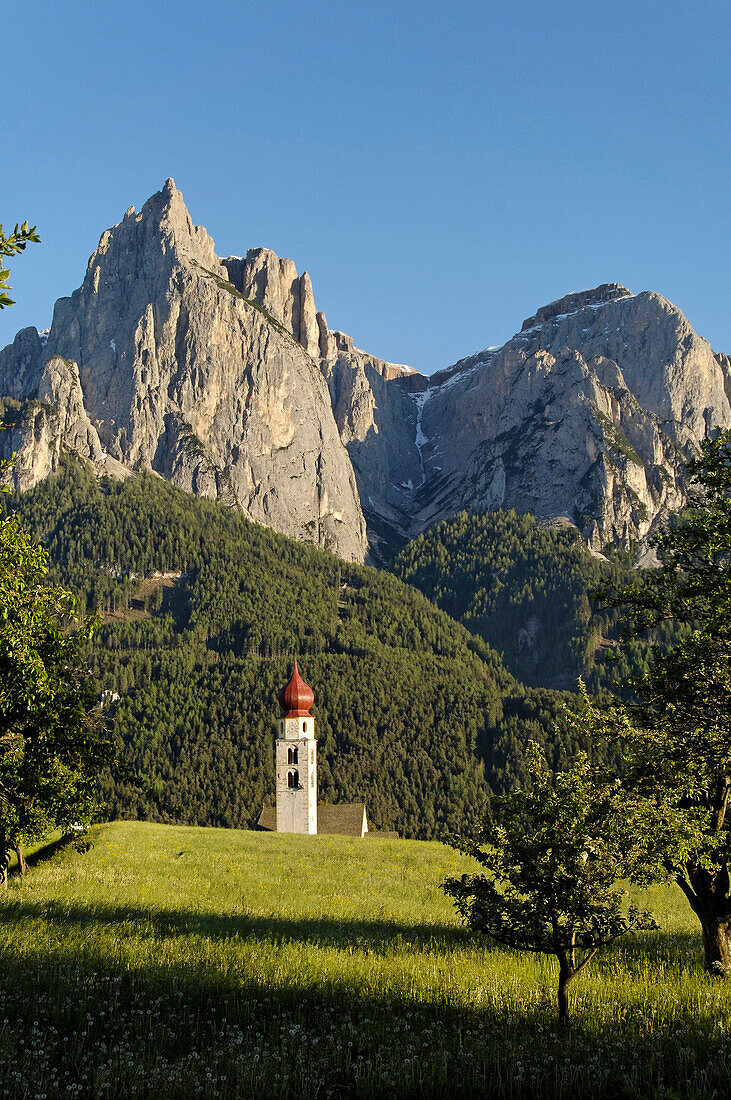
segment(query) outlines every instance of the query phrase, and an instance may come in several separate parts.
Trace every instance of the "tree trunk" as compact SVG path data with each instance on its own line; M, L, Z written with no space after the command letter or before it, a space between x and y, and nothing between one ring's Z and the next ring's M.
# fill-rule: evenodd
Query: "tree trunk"
M0 889L7 889L8 883L8 855L9 851L7 839L4 833L0 833Z
M713 914L709 915L705 914L700 917L702 930L704 953L704 962L706 971L717 976L726 978L731 977L731 944L729 920L719 918Z
M563 1023L568 1023L569 1005L569 996L568 991L570 982L574 979L575 971L563 959L559 958L560 967L557 997L559 1020Z
M676 875L676 880L688 899L701 924L704 952L704 962L706 971L718 977L731 977L731 900L729 896L729 877L727 869L723 867L714 872L689 865L685 874Z
M22 841L19 840L12 845L18 861L18 869L21 876L25 875L27 871L27 863L23 854Z

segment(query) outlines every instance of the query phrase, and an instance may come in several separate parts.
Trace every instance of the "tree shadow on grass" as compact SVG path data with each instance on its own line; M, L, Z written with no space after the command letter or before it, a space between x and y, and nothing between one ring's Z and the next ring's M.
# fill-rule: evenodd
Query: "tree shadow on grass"
M72 845L82 843L77 835L71 833L67 833L54 840L39 846L38 848L26 855L26 862L29 868L33 868L51 860L59 851Z
M42 842L36 847L29 851L24 851L26 866L30 869L52 859L55 854L64 848L74 843L79 843L79 836L71 833L66 833L52 840ZM8 869L9 875L14 877L19 875L17 855L13 852L9 854Z
M293 1074L297 1047L307 1040L310 1054L289 1094L307 1097L457 1097L508 1096L515 1100L624 1100L660 1096L659 1079L679 1097L727 1095L731 1080L728 1062L714 1058L714 1039L708 1033L689 1034L687 1019L678 1035L669 1029L639 1035L625 1019L596 1021L577 1012L570 1029L560 1028L546 1002L510 1009L498 1001L472 1004L425 1000L405 989L351 989L348 976L332 968L327 978L313 978L303 967L302 979L215 967L160 956L135 965L109 951L114 925L131 922L154 928L155 934L216 936L225 939L254 936L276 944L291 942L349 947L354 929L375 939L433 949L434 925L391 928L386 922L301 921L239 916L207 916L182 910L156 914L135 906L88 907L8 899L2 917L44 920L50 935L36 938L24 955L19 988L17 955L0 950L0 987L13 1028L22 1036L35 1027L52 1036L64 1065L72 1042L79 1073L89 1073L119 1045L133 1045L137 1062L187 1061L192 1048L205 1053L199 1077L206 1088L205 1072L228 1058L233 1026L244 1036L232 1052L251 1059L260 1049L273 1059L282 1050ZM369 1058L393 1072L395 1081L385 1090L358 1081L358 1062ZM54 931L83 927L90 949L75 941L65 948ZM256 1095L238 1083L232 1057L225 1097ZM97 1052L98 1035L88 1022L102 1016L107 1055ZM190 1095L191 1081L162 1094L173 1097ZM263 1081L259 1095L286 1095ZM693 1070L687 1056L691 1044L700 1052ZM93 939L94 924L106 927L106 938ZM438 940L445 953L460 940ZM688 1088L693 1073L700 1075L695 1092ZM123 1097L126 1078L120 1078L118 1096ZM415 1049L420 1061L408 1069Z
M660 1096L659 1081L681 1098L731 1094L731 1071L708 1019L696 1019L688 1009L656 1029L626 1011L606 1012L598 1022L590 1008L581 1009L577 985L571 1028L559 1028L553 1006L553 982L543 982L526 1004L492 989L482 989L478 972L473 1002L445 995L429 999L428 985L417 990L399 981L392 987L351 986L353 972L334 961L317 974L306 965L308 947L386 954L404 949L417 957L446 959L473 943L505 956L504 980L486 975L483 982L509 986L516 956L486 940L475 940L466 929L438 924L230 913L203 913L183 908L152 909L141 904L83 904L33 898L12 890L0 906L1 924L30 924L21 966L16 951L0 951L0 994L19 1037L35 1026L75 1042L104 1007L104 1042L132 1045L140 1056L186 1061L192 1036L213 1062L228 1057L221 1023L241 1029L243 1051L265 1040L272 1052L307 1036L318 1039L309 1077L292 1084L299 1097L387 1095L357 1083L354 1059L374 1057L395 1070L389 1097L511 1096L512 1100L588 1098L610 1100ZM638 937L625 954L629 973L636 960L652 963L659 954L674 953L695 969L699 938L691 933ZM253 940L275 948L261 973L253 972L248 952L222 954L219 967L200 939L228 944ZM302 946L302 979L278 967L276 949L289 945ZM154 944L138 961L113 947L130 935ZM76 1063L85 1070L99 1058L93 1046L77 1048ZM418 1046L418 1077L399 1068ZM165 942L190 937L190 946L166 951ZM239 1083L226 1097L253 1095ZM161 1022L156 1032L147 1008L153 1004ZM341 1049L349 1051L350 1064L342 1062ZM228 1070L231 1087L239 1080Z
M323 948L354 949L376 954L386 954L405 946L432 955L449 955L456 950L476 946L491 953L515 956L515 952L486 937L477 937L465 926L436 923L403 923L391 920L357 919L324 916L292 917L241 912L225 913L113 903L87 905L50 900L38 901L11 894L4 901L4 916L11 919L40 919L59 928L139 926L165 937L202 937L214 940L252 940L277 946L295 943ZM691 969L699 968L702 957L700 933L665 931L628 936L612 950L600 953L591 968L593 972L614 964L618 951L630 972L636 966L661 961L666 964L680 959ZM35 863L51 859L58 849L74 841L73 837L64 837L31 856Z
M8 897L2 909L6 920L37 920L58 933L82 928L88 943L102 944L111 935L121 939L150 937L156 942L180 939L203 940L231 944L251 942L277 949L290 945L385 957L407 950L413 957L446 960L477 947L487 955L503 956L506 978L512 968L520 966L520 954L487 938L476 937L465 927L426 923L401 923L385 920L355 920L330 917L293 917L239 913L204 913L187 909L160 909L128 904L96 903L92 906L48 900L40 901ZM620 968L627 981L645 981L654 968L675 970L678 983L692 975L703 981L700 935L691 932L661 932L628 937L617 949L603 952L592 963L590 973L601 983L603 970L611 984L617 975L617 951L621 957ZM521 1017L521 1027L530 1016L546 1023L546 996L554 1004L554 958L548 957L549 978L538 981L537 988L544 992L527 1007ZM574 1004L580 997L584 983L580 979L573 990ZM594 1026L575 1012L574 1026ZM495 982L495 978L486 974L484 982ZM332 987L337 989L338 981L334 977ZM619 1029L627 1033L627 1022ZM473 965L480 965L476 955Z
M84 927L140 926L153 929L156 935L171 937L200 936L218 940L251 939L279 946L289 943L300 943L319 947L352 948L374 952L386 952L405 945L415 949L445 954L474 942L469 931L462 927L428 923L406 924L385 920L356 920L326 917L296 918L240 913L205 913L184 909L160 909L136 905L95 903L91 906L52 901L36 901L8 896L3 907L5 919L40 919L59 928Z

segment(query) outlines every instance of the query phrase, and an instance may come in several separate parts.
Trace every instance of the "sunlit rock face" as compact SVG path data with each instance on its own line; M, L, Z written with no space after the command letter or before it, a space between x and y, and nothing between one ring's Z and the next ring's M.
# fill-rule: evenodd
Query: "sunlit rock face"
M653 292L634 294L616 283L569 296L540 309L505 346L482 351L433 376L405 395L402 380L394 385L411 410L402 418L406 429L400 454L388 443L365 468L365 454L349 444L359 482L367 484L371 500L362 499L367 518L392 523L385 537L393 542L416 534L461 509L512 508L544 518L567 517L596 551L609 543L623 546L642 545L662 517L683 505L683 462L713 427L731 425L728 358L714 353L675 306ZM371 489L385 452L396 455L389 466L389 489L377 496ZM378 382L373 378L371 391L384 419L390 406L376 398ZM384 504L399 494L400 513L387 515ZM356 405L367 406L361 391Z
M318 364L291 332L292 313L282 325L266 310L256 309L237 292L206 231L193 225L181 195L171 180L136 213L130 208L121 223L103 234L79 291L57 302L46 343L28 329L0 354L0 394L19 402L40 401L49 405L48 415L30 431L27 406L23 439L17 438L24 488L48 474L63 447L85 454L101 470L108 459L126 469L152 469L187 490L237 506L251 519L359 561L366 553L366 532L351 462L334 423L327 384ZM76 381L73 410L59 406L53 389L43 385L49 362L65 362ZM299 280L298 310L307 305L308 277Z
M684 503L683 462L713 427L730 425L731 362L695 333L679 309L653 292L634 294L617 283L570 295L539 309L503 347L485 349L428 379L410 367L387 362L355 347L349 335L331 329L317 307L309 275L266 248L253 248L241 257L218 258L207 231L193 224L180 194L170 179L162 190L103 234L79 290L57 302L49 334L26 328L0 354L0 417L13 428L0 434L0 457L18 453L12 479L25 489L56 470L65 451L78 452L102 472L120 476L148 468L195 494L222 500L254 520L354 560L384 560L403 541L461 509L513 508L575 524L593 550L612 544L641 548L660 520Z

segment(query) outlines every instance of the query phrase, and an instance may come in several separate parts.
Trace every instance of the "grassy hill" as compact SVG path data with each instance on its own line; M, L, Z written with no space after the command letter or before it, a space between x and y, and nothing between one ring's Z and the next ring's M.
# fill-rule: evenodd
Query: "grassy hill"
M9 1097L336 1097L474 1097L555 1098L704 1097L728 1095L731 1084L731 988L703 975L698 928L676 890L662 889L640 897L662 917L662 932L635 937L602 958L576 981L571 1031L557 1030L553 1000L556 974L551 963L471 941L437 886L464 865L462 857L435 842L289 837L238 831L115 822L41 857L24 883L16 879L0 902L0 1021L0 1092Z
M302 672L315 691L321 800L328 802L365 800L375 825L425 839L453 832L475 821L484 809L488 786L500 790L521 774L522 753L528 735L544 743L553 764L559 764L575 746L562 721L560 696L526 690L508 673L494 650L394 575L355 565L250 523L229 508L185 494L153 475L134 476L122 483L97 478L76 462L8 504L49 549L53 579L75 590L88 611L99 609L104 620L90 656L100 689L120 696L108 711L115 735L131 763L159 794L167 811L106 780L102 793L115 815L231 827L249 824L273 795L273 739L277 693L290 674L292 653L299 653Z

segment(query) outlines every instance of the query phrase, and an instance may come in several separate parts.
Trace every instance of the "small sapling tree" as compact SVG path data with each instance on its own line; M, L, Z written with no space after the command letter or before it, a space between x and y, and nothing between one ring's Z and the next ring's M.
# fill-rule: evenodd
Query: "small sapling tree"
M537 744L531 741L525 758L531 786L494 799L477 838L455 837L450 843L482 865L482 872L449 879L442 886L470 928L516 950L555 955L559 966L557 1002L560 1019L568 1019L570 982L586 967L597 952L631 930L657 927L650 914L625 904L625 894L617 882L636 873L642 850L635 810L617 780L598 780L585 755L580 755L570 769L552 776Z

